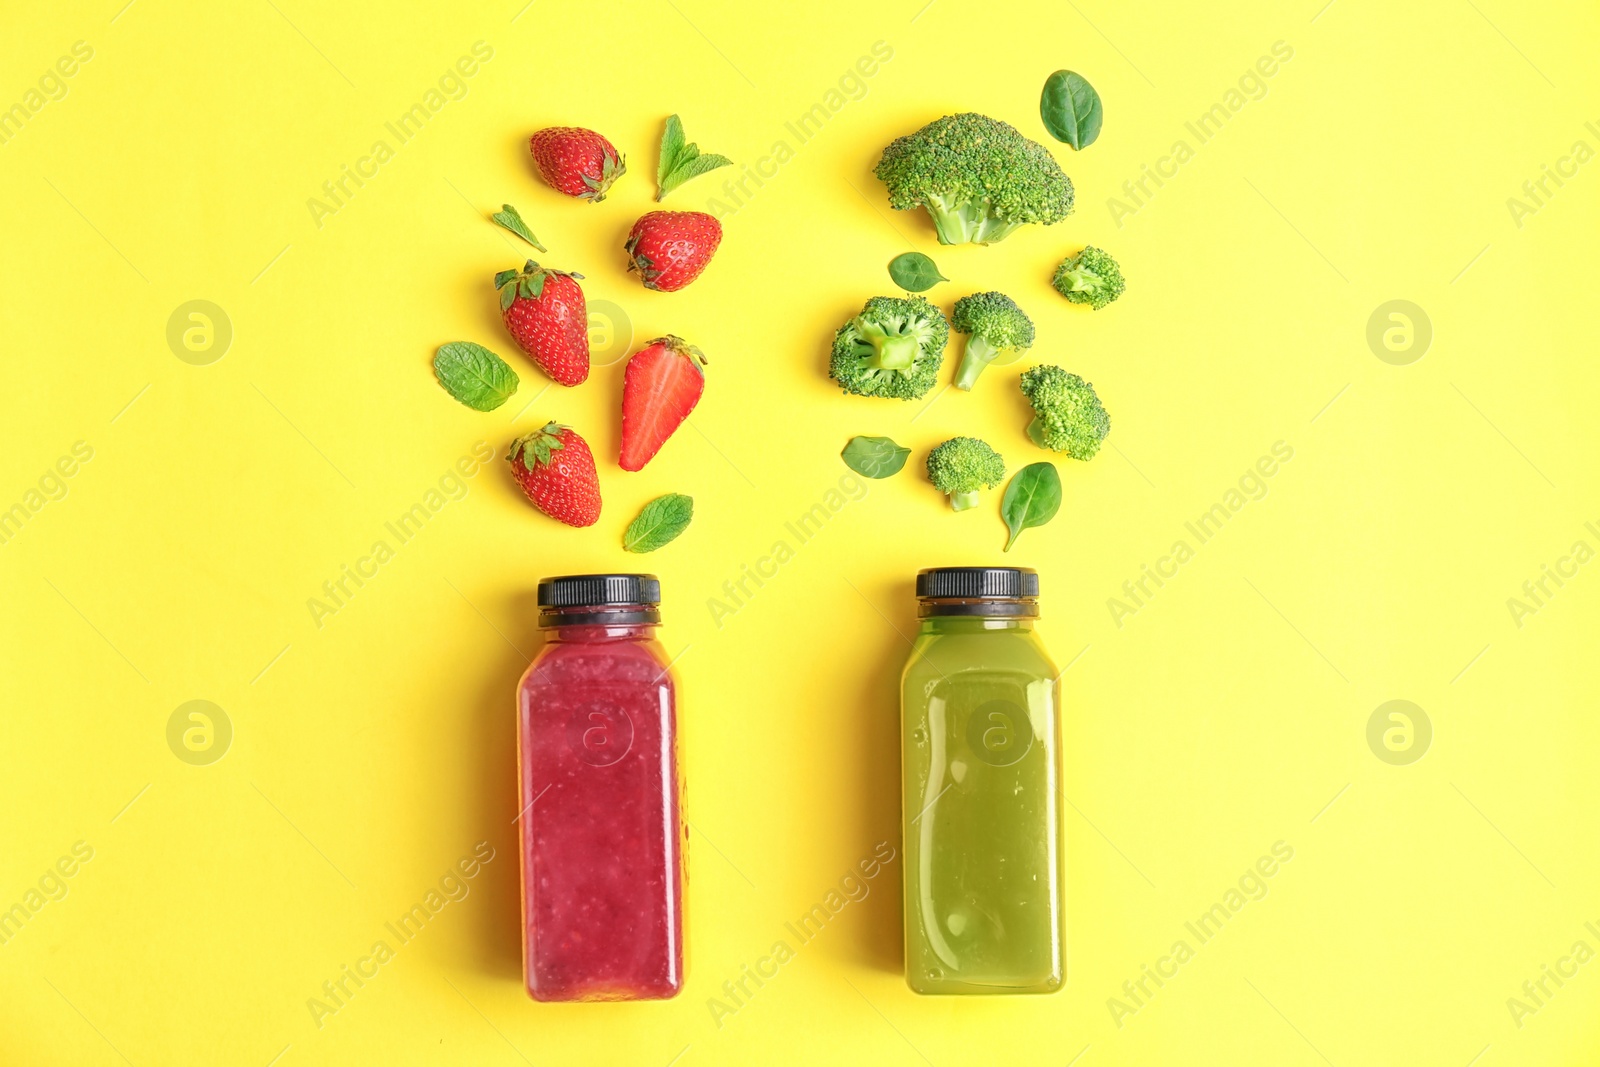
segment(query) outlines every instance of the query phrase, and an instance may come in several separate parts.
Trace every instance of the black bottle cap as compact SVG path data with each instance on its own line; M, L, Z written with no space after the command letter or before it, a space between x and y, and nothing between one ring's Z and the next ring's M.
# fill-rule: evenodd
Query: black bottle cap
M651 574L589 574L551 577L539 580L537 596L539 606L554 608L658 605L660 601L660 581Z
M941 598L1031 598L1039 596L1039 579L1036 571L1026 568L972 567L926 568L917 574L916 593L918 597Z
M939 615L969 615L1032 618L1038 615L1036 600L1039 594L1038 572L1028 568L982 567L944 567L924 569L917 574L916 593L920 601L919 612L922 616Z
M541 620L547 624L612 622L622 624L659 621L660 584L656 576L649 574L589 574L548 577L540 580L537 591L537 603L541 610Z

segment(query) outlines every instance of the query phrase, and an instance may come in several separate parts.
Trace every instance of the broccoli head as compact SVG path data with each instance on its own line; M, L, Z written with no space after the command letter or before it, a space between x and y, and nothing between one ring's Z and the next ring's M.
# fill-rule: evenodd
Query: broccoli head
M942 244L993 244L1027 223L1056 224L1074 209L1074 186L1048 151L1008 124L970 111L937 119L911 135L898 138L886 148L874 172L886 185L892 207L900 211L926 207Z
M1066 454L1074 459L1088 460L1094 457L1110 428L1109 417L1090 382L1057 366L1040 365L1023 372L1020 380L1021 390L1035 411L1035 418L1027 429L1028 436L1041 447Z
M1119 297L1124 292L1125 282L1118 263L1110 254L1094 246L1087 246L1076 256L1069 256L1062 261L1053 278L1054 288L1071 302L1089 305L1092 310L1099 310Z
M922 296L875 297L868 300L859 314L838 329L832 348L830 374L847 393L909 400L923 397L934 384L942 365L949 327L941 311Z
M1004 459L988 443L974 437L955 437L931 449L926 462L928 477L938 490L948 495L953 509L957 511L969 509L978 503L980 489L998 486L1005 475Z
M961 298L954 305L951 323L954 329L969 336L955 382L957 388L970 391L984 368L994 361L1011 362L1031 347L1034 339L1034 326L1030 319L1010 298L999 292L981 292Z

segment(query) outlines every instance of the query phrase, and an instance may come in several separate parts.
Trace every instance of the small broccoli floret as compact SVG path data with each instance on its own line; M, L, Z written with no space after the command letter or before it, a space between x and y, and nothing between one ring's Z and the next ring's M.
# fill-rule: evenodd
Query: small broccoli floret
M957 511L969 509L979 503L979 490L999 485L1005 474L1004 458L983 440L971 437L955 437L937 446L929 453L926 463L929 478L938 490L948 495L953 509Z
M1053 278L1054 288L1071 302L1088 305L1094 310L1099 310L1119 297L1124 292L1125 282L1118 263L1110 254L1094 246L1087 246L1076 256L1069 256L1062 261Z
M1074 459L1088 460L1094 457L1110 428L1109 417L1090 382L1057 366L1040 365L1023 372L1020 380L1021 390L1035 411L1035 418L1027 429L1028 436L1041 447L1066 454Z
M838 329L832 348L830 374L847 393L909 400L923 397L935 383L942 364L949 326L941 311L922 296L870 298L858 315Z
M975 113L962 113L935 120L913 134L896 139L885 150L874 172L887 187L891 205L897 210L928 209L941 244L995 244L1026 223L1054 224L1074 209L1073 184L1048 151L1006 123Z
M954 305L951 323L956 331L969 335L955 382L957 388L970 391L985 367L996 360L1011 362L1032 346L1034 338L1034 326L1030 319L1010 298L999 292L982 292L958 299Z

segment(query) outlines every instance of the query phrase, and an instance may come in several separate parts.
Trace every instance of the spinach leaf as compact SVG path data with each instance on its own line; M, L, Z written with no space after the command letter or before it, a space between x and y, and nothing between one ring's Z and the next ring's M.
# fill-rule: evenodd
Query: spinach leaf
M930 288L938 282L950 280L942 275L931 258L919 252L907 252L896 257L889 263L889 272L893 281L903 289L909 292L921 292Z
M890 438L858 436L851 439L841 453L843 460L851 469L868 478L883 479L897 473L902 469L910 453L910 449L899 445Z
M1044 525L1054 518L1060 508L1062 492L1058 472L1052 463L1046 461L1031 464L1021 469L1008 484L1001 501L1001 514L1009 529L1010 535L1004 550L1008 552L1023 529Z
M1041 96L1040 111L1044 124L1054 138L1079 151L1096 140L1101 130L1103 118L1103 107L1098 93L1086 79L1072 71L1058 70L1047 79Z

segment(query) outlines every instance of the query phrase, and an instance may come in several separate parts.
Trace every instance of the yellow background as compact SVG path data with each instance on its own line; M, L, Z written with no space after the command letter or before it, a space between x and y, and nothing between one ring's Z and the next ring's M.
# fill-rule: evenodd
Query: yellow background
M2 908L22 900L78 841L94 854L0 951L0 1059L19 1064L608 1063L1559 1064L1600 1058L1600 964L1589 962L1519 1027L1506 1003L1600 924L1593 648L1600 569L1587 564L1519 628L1505 603L1600 521L1592 318L1599 163L1587 163L1518 225L1506 203L1582 140L1600 148L1595 12L1485 0L1206 5L646 2L410 5L111 1L10 7L0 53L0 106L11 106L81 39L94 54L0 151L2 395L0 508L19 502L78 440L94 455L0 550ZM915 999L899 974L898 862L720 1027L707 1004L899 826L896 690L918 566L1005 561L1040 569L1047 638L1064 672L1070 982L1053 998ZM518 977L512 690L537 640L532 592L541 574L634 567L662 575L666 647L678 660L690 840L689 985L669 1004L545 1006L527 1001ZM1035 314L1037 356L1090 377L1113 415L1110 445L1089 465L1062 460L1062 514L1004 556L996 503L955 516L918 473L925 449L956 432L985 435L1016 466L1035 459L1011 368L927 406L843 397L823 374L828 340L908 247L931 253L949 278L934 299L999 287ZM1035 105L1043 79L1061 66L1087 74L1106 101L1105 133L1083 153L1050 143L1078 189L1076 214L989 248L937 248L924 215L890 212L871 170L884 143L946 112L979 109L1045 140ZM516 203L560 265L624 311L633 339L678 332L711 356L705 401L645 472L617 470L619 361L574 390L550 388L502 334L488 279L524 255L483 216ZM660 122L675 111L701 147L753 165L785 139L794 154L726 220L726 242L703 277L680 294L647 293L625 274L621 240L651 199ZM578 427L599 455L606 510L596 528L571 531L531 511L497 459L511 437L554 417ZM905 472L850 502L734 615L715 623L707 604L847 474L836 453L853 434L888 434L917 450ZM602 206L576 204L538 184L524 151L530 132L557 123L599 128L627 154L631 170ZM469 887L319 1028L306 1004L482 840L497 852ZM306 605L482 439L498 455L320 629ZM1295 450L1267 486L1120 628L1106 605L1280 440ZM1295 857L1136 1014L1116 1020L1108 1004L1279 840ZM496 347L523 376L517 397L488 415L456 405L431 379L433 348L460 338ZM1131 280L1122 301L1091 315L1048 290L1053 264L1087 242L1113 250ZM1385 764L1366 743L1368 717L1389 699L1413 700L1432 721L1432 748L1410 766ZM620 531L646 499L690 492L698 515L684 538L647 559L621 553ZM219 362L193 367L167 347L168 316L194 298L222 306L235 336ZM167 747L168 717L195 698L223 707L235 736L221 761L192 767ZM1435 336L1419 362L1390 366L1367 346L1367 319L1392 298L1423 307ZM384 130L479 40L494 54L408 144ZM1281 40L1294 54L1207 144L1185 130ZM804 145L786 130L881 41L894 51ZM306 202L382 138L395 155L319 228ZM1194 156L1119 226L1107 201L1182 138ZM732 170L682 187L665 206L705 209Z

